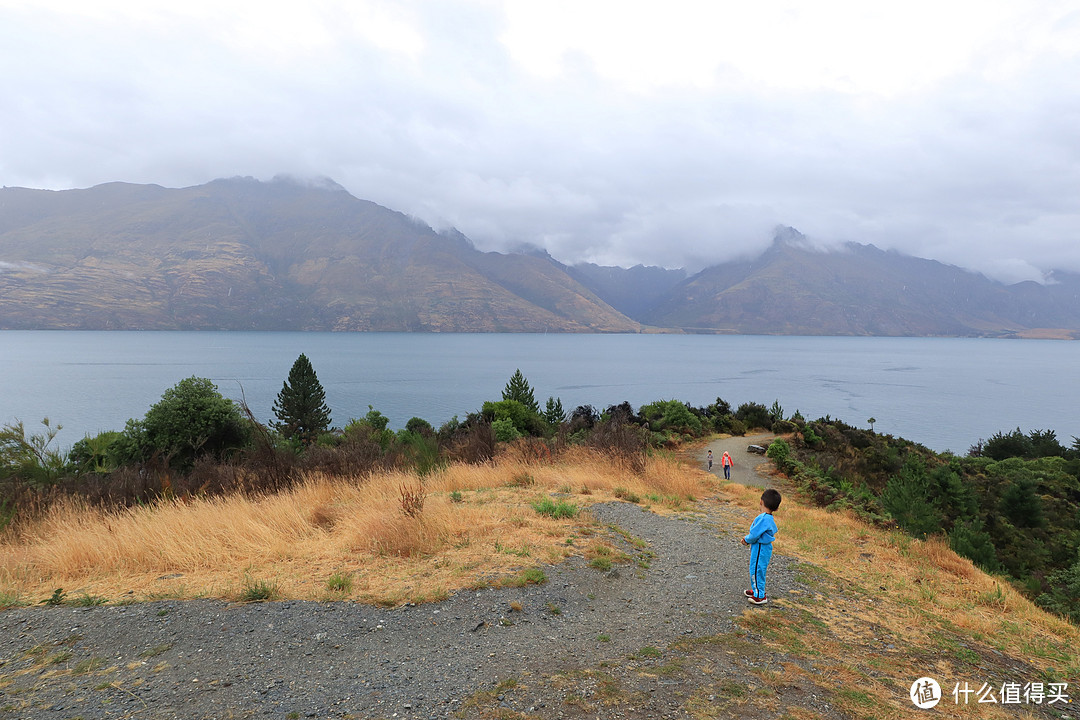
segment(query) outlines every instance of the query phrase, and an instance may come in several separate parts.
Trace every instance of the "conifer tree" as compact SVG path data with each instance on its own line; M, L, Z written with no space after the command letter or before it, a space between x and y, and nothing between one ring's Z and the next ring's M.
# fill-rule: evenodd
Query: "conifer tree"
M273 426L287 438L298 438L305 446L314 442L318 435L329 427L330 419L330 410L325 401L325 392L308 358L302 353L296 360L289 373L288 378L273 405L273 412L278 421Z
M567 417L561 402L561 398L548 397L544 414L545 420L551 425L557 428L561 424L567 421Z
M502 394L502 400L513 400L520 403L536 414L540 415L540 408L535 398L533 390L519 369L517 369L507 384Z

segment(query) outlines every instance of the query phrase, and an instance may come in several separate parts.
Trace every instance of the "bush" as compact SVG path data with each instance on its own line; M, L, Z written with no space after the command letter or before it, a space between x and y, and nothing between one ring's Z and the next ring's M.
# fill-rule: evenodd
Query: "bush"
M943 519L941 513L931 498L929 478L924 464L913 456L905 464L899 474L889 479L881 498L883 505L905 531L917 537L925 536L941 530Z
M788 464L791 454L790 446L784 439L778 438L770 444L766 452L767 457L773 460L779 467L784 468Z
M142 421L129 420L122 435L111 443L109 450L109 460L120 466L148 462L158 458L179 469L187 470L200 455L209 455L220 460L249 443L251 438L251 428L236 405L219 393L216 386L209 379L192 377L181 381L164 393L160 401L151 407Z
M752 402L748 402L740 405L735 413L735 417L743 423L748 428L767 428L771 427L773 421L769 409L762 404Z
M507 418L492 421L491 426L495 436L496 441L506 443L512 442L522 437L522 435L515 426L512 420Z
M481 412L484 418L493 423L500 421L509 421L518 434L536 437L543 437L549 428L543 417L519 401L513 400L503 400L495 402L488 401L483 404ZM501 438L497 438L501 441L506 442Z
M434 430L431 424L427 421L418 417L412 417L406 422L405 430L411 433L427 436L434 435Z
M109 454L111 446L123 434L117 431L106 431L94 436L89 435L74 443L68 457L70 469L76 473L92 473L105 474L117 468Z
M698 436L702 434L702 426L700 418L692 412L685 403L674 400L657 401L641 407L639 412L642 418L648 422L651 430L656 431L684 433Z

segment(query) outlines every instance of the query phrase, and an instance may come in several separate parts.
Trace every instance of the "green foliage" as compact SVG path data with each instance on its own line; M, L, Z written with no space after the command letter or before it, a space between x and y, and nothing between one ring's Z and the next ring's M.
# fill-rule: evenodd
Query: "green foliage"
M1000 506L1002 512L1015 526L1023 528L1035 528L1044 526L1042 504L1036 493L1037 487L1031 476L1023 472L1013 474L1013 480L1003 493Z
M1068 451L1057 440L1055 430L1035 430L1025 435L1019 428L1007 433L997 432L988 440L980 443L973 448L971 454L1001 461L1010 458L1020 458L1061 457L1066 455Z
M567 421L567 415L562 406L561 399L550 397L547 400L544 415L545 420L550 426L557 427Z
M511 419L507 418L492 421L491 425L494 433L496 441L505 443L512 442L522 437L522 434L517 429Z
M769 411L769 417L771 421L770 425L785 419L784 411L777 398L774 402Z
M27 482L32 485L43 485L53 483L61 477L67 463L67 457L65 453L51 446L58 432L63 428L59 425L53 426L47 417L41 421L45 432L27 435L24 424L20 421L5 425L0 430L0 479L17 478Z
M301 354L294 363L273 405L273 412L277 420L272 426L288 439L296 438L305 446L312 444L330 425L330 410L325 401L325 392L307 355Z
M431 424L427 421L418 417L412 417L406 422L405 430L411 433L423 435L434 435L434 430Z
M197 457L206 455L220 459L245 446L251 439L251 426L242 418L239 408L230 400L223 397L209 379L192 377L181 381L164 393L160 401L151 407L142 421L129 420L122 436L112 442L107 453L109 461L121 465L150 461L156 456L168 460L173 467L189 469Z
M653 402L642 406L639 411L640 416L648 422L652 430L662 432L675 432L699 436L703 433L703 428L700 418L692 412L685 403L674 399Z
M368 407L368 411L365 415L364 420L368 424L375 429L379 431L384 431L388 427L389 419L379 411L373 408L370 404Z
M280 591L276 583L259 580L255 580L249 577L245 577L243 587L240 594L240 600L244 602L260 602L278 599L280 596Z
M986 570L1006 573L1021 590L1047 608L1069 615L1069 598L1055 589L1070 583L1080 544L1080 460L1055 455L1056 437L1050 431L998 433L989 444L991 454L1006 456L998 462L982 451L963 458L949 454L939 455L906 440L851 427L826 417L804 427L802 438L795 438L789 476L821 506L847 502L858 512L873 518L875 502L884 506L904 530L918 536L935 532L946 532L951 547ZM1028 454L1047 453L1038 457L1015 457L1012 453Z
M930 484L925 465L919 460L912 456L897 475L890 478L882 495L883 505L903 529L919 538L942 530L942 516L930 494Z
M956 524L949 536L950 547L959 554L970 559L981 568L988 572L997 572L1001 568L991 536L986 530L981 519Z
M537 437L545 435L548 425L542 417L526 405L516 400L507 399L495 402L488 401L483 404L481 413L484 418L492 423L498 440L505 442L499 435L499 428L504 428L503 435L512 435L504 422L496 426L499 421L508 421L519 436L532 436Z
M1075 623L1080 623L1080 552L1078 552L1074 563L1069 567L1054 573L1048 578L1049 590L1037 598L1037 603L1046 609L1065 616Z
M740 405L735 413L735 417L742 422L748 428L771 428L773 421L769 409L762 404L753 402L747 402Z
M353 586L353 576L349 573L338 572L330 576L326 582L326 587L328 591L336 593L347 594L352 592Z
M557 519L572 518L577 516L579 510L575 504L560 500L556 502L551 497L543 497L531 503L532 506L538 514L548 516Z
M106 474L116 469L116 464L110 454L110 448L123 434L117 431L106 431L94 436L89 435L74 443L69 454L69 468L77 474L86 473Z
M767 447L766 456L775 461L783 470L788 462L791 452L789 444L783 438L777 438Z
M66 598L66 594L62 588L56 588L48 599L42 601L40 604L52 607L60 606L64 604Z
M536 415L540 415L540 408L535 398L533 390L528 382L525 378L520 369L517 369L506 385L502 393L502 399L505 401L514 401L520 403Z

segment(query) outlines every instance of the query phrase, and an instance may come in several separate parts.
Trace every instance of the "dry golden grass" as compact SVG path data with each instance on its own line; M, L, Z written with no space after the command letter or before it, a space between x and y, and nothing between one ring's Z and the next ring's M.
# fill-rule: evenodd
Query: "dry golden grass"
M114 600L168 597L206 597L240 598L253 583L264 583L283 598L354 599L383 604L438 599L459 588L504 582L525 568L559 561L603 541L594 535L569 545L566 540L591 522L587 512L572 520L555 520L538 514L529 503L549 493L565 493L579 507L610 499L619 487L674 508L706 493L708 480L666 460L651 460L642 476L631 475L619 462L578 448L556 462L528 463L508 455L489 465L453 465L421 480L408 473L388 473L339 482L315 474L291 491L258 499L236 496L163 502L150 506L106 513L73 501L53 508L46 516L7 534L0 542L0 593L32 602L46 598L62 587L70 598L82 594ZM402 493L422 490L426 496L422 511L411 517L403 512Z
M1080 658L1073 648L1080 646L1080 628L1041 610L1003 580L984 573L965 558L956 555L940 537L918 540L897 532L873 529L848 512L833 512L801 504L789 493L777 514L777 552L799 558L826 572L820 586L825 598L816 600L794 593L777 604L795 611L792 615L747 612L742 621L749 629L764 633L769 644L798 656L815 656L820 680L833 687L838 702L855 716L868 716L867 702L872 705L871 716L881 718L912 716L905 683L924 675L980 681L1000 659L993 651L1031 665L1031 676L1022 678L1011 664L998 669L1014 681L1072 680L1080 676ZM741 508L747 519L757 513L760 489L725 484L717 498L728 506ZM950 696L946 713L956 717L988 718L1016 716L995 705L954 705ZM803 578L813 586L815 578Z

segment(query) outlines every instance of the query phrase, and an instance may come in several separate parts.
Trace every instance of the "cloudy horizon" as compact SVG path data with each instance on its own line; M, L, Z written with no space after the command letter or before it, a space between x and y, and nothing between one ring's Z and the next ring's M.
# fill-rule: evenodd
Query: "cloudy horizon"
M0 0L3 93L0 97L0 185L66 190L117 181L184 187L232 176L330 177L354 195L415 217L438 229L456 227L484 251L538 246L562 262L683 267L689 270L757 254L770 243L775 226L793 226L820 247L855 241L968 268L1006 282L1042 278L1049 269L1080 271L1080 5L1077 0L871 4L834 0L819 3L769 2L752 7L729 2L522 2L489 0L317 2L284 9L247 2L139 3Z

